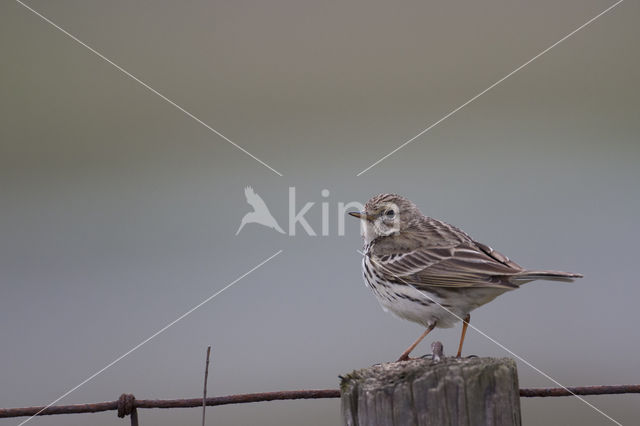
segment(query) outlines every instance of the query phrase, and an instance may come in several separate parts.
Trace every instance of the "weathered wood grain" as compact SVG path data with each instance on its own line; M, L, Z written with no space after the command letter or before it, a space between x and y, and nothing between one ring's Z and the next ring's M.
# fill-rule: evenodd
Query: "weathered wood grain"
M479 425L508 426L521 425L519 394L516 364L512 359L480 358L457 359L444 357L439 363L428 360L413 360L405 362L386 363L355 371L342 378L341 388L342 415L345 426L397 426L418 425L439 426L446 425L475 426Z

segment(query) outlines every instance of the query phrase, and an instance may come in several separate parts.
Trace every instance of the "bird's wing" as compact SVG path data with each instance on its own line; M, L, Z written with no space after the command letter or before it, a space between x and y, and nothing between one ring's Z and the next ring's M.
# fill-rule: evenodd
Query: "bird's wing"
M371 250L372 261L379 267L378 271L385 275L387 279L413 285L417 288L434 286L443 287L488 287L513 288L517 286L509 282L508 277L524 271L519 265L487 246L476 242L463 232L449 225L439 222L437 227L437 236L435 239L433 227L411 231L410 236L401 236L394 241L390 240Z
M245 196L248 204L252 206L256 212L261 211L269 211L265 203L261 197L255 192L251 186L247 186L245 189Z

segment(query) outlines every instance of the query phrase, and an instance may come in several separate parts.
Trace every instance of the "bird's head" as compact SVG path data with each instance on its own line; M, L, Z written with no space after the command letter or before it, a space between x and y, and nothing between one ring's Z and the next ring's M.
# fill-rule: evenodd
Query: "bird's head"
M361 219L361 232L366 244L378 237L394 235L410 227L422 214L413 202L397 194L381 194L371 198L365 205L363 211L359 212L349 212L350 215Z

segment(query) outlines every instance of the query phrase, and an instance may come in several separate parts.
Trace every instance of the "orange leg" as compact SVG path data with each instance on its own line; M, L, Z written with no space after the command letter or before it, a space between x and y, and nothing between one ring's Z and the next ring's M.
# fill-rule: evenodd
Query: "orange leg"
M463 321L462 332L461 336L458 350L457 355L456 357L460 359L461 355L463 344L465 337L468 325L470 321L470 314L467 314L467 315Z
M418 344L435 328L436 324L435 323L431 325L430 325L417 340L408 347L402 354L396 362L410 360L409 355Z

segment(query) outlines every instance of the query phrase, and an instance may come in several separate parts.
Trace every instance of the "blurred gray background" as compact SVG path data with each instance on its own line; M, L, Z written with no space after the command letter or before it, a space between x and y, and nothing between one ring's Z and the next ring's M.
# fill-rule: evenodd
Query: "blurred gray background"
M505 295L474 312L472 323L565 385L640 383L637 322L640 189L639 3L627 1L361 177L355 174L609 6L611 1L358 2L243 1L28 1L33 7L284 174L280 178L13 1L2 1L0 14L0 407L46 404L278 250L282 254L60 402L114 401L124 391L145 399L201 396L206 345L214 346L209 395L337 386L339 373L396 358L422 329L383 312L360 278L359 224L347 219L347 235L337 236L337 203L366 199L379 192L398 192L414 200L426 214L448 221L526 266L582 272L585 278L573 284L537 282ZM208 409L209 425L338 425L338 400L263 403ZM317 202L306 217L318 233L321 225L320 201L330 202L330 237L286 236L253 224L234 235L248 207L242 189L252 184L284 228L287 223L287 187L296 186L298 203ZM522 399L524 425L568 424L601 425L612 423L575 398ZM637 424L639 398L634 395L590 397L589 401L623 424ZM200 409L141 411L141 424L200 424ZM47 417L31 420L32 425L125 424L112 413ZM464 346L467 354L507 356L500 348L472 330ZM448 354L455 352L459 328L435 331L417 351L425 353L431 340L442 340ZM523 364L518 363L521 387L554 385ZM4 419L0 425L18 424L19 419Z

